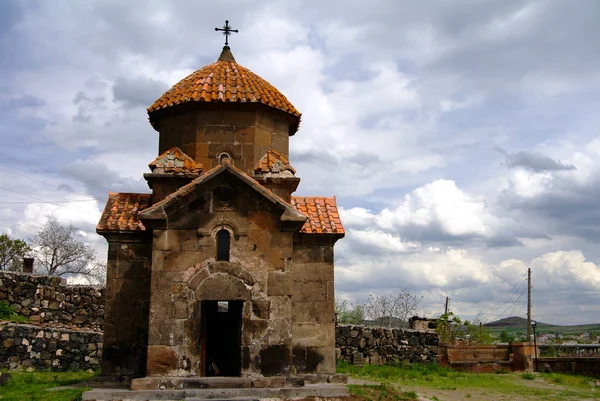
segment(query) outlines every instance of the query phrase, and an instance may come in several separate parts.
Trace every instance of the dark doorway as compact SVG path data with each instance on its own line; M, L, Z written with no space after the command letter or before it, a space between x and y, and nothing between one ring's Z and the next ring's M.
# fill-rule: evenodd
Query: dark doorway
M243 301L202 301L202 322L203 368L205 376L241 376L241 322Z

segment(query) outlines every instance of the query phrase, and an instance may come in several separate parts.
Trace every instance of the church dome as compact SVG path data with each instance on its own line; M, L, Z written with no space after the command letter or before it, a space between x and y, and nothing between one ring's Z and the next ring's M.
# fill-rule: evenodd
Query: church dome
M218 102L241 103L260 103L291 115L296 121L296 130L300 120L301 114L280 91L268 82L241 65L237 64L229 47L225 46L217 62L208 65L194 72L180 81L167 91L147 109L152 122L152 114L157 111L190 102Z

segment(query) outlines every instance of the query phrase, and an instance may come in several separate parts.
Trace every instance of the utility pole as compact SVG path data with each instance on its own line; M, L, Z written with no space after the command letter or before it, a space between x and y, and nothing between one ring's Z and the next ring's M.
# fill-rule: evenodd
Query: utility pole
M444 336L442 337L446 337L449 336L450 330L449 326L448 311L449 301L449 297L446 297L445 304L445 311L444 316L445 320L444 329Z
M530 342L531 340L532 329L531 324L531 287L532 289L531 280L531 268L528 268L528 290L527 311L527 341Z
M446 297L445 306L445 315L449 314L448 313L449 299L449 298L450 297Z

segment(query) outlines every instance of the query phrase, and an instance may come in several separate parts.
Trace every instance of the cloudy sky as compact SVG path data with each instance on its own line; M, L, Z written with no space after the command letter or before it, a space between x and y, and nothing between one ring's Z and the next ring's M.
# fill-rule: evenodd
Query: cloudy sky
M0 232L29 239L51 215L80 227L86 239L105 258L105 241L94 230L109 191L149 192L142 176L157 153L157 134L148 123L145 108L179 79L218 58L224 39L213 30L227 19L241 32L230 40L237 61L277 86L304 115L301 130L292 138L290 159L302 180L298 195L336 195L348 236L336 245L336 286L339 296L353 301L406 288L424 297L422 306L431 316L440 312L448 295L453 312L468 319L478 315L485 321L512 315L525 315L524 280L528 266L532 268L534 317L544 322L570 324L600 322L600 112L600 1L543 0L317 1L51 1L1 1L0 9Z

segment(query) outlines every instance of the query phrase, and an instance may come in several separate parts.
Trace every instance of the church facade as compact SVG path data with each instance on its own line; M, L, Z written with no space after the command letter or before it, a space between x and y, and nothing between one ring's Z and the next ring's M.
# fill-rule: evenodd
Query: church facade
M159 135L159 156L149 164L150 172L144 175L152 192L148 194L111 193L96 230L108 241L108 264L102 374L106 376L152 377L159 376L192 377L227 376L250 377L291 376L314 373L335 374L334 243L345 235L334 197L293 197L300 181L289 161L289 138L298 131L301 115L276 88L236 62L229 48L225 46L217 62L204 67L180 81L148 108L150 122Z

